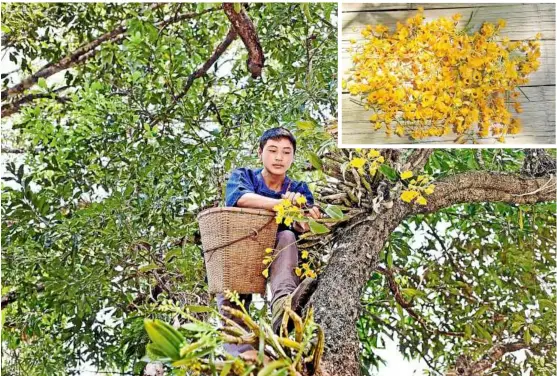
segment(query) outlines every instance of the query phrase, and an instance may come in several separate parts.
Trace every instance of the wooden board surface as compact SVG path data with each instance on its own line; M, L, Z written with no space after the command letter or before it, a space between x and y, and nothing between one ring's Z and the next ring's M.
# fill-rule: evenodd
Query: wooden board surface
M529 76L530 82L521 88L527 97L521 95L520 100L525 112L515 115L523 120L523 130L520 134L506 137L506 144L555 144L555 111L555 4L482 4L480 9L475 12L472 22L477 28L484 21L495 22L499 19L506 19L507 25L503 34L514 40L532 39L537 32L542 32L540 68ZM342 77L346 77L347 70L351 67L351 59L348 49L351 45L350 39L361 40L360 32L366 25L381 23L394 29L397 21L401 22L415 14L418 6L423 6L425 10L424 15L427 21L443 16L449 16L460 12L466 22L471 13L481 4L421 4L400 3L380 4L366 3L364 4L343 4L342 9L342 33L340 70ZM412 144L421 143L451 146L458 135L451 135L440 138L413 140L407 137L401 138L397 136L387 137L383 131L374 131L368 119L370 113L357 103L359 98L351 97L345 90L342 94L342 142L345 147L351 144ZM479 140L483 144L499 144L494 137Z

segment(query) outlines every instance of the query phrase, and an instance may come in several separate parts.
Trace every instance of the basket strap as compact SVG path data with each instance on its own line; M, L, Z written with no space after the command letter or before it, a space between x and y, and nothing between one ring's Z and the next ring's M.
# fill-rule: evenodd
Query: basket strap
M249 234L246 235L238 239L229 242L222 245L205 250L204 249L204 253L208 253L231 245L241 241L250 237L254 238L258 236L259 232L269 225L275 218L271 217L268 222L267 222L262 226L258 229L256 229L252 228Z

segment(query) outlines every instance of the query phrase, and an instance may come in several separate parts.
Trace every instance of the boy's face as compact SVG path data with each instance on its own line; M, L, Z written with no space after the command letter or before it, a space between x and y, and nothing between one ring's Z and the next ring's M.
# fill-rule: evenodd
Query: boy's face
M281 138L277 140L268 140L264 146L263 150L258 149L258 154L265 168L271 173L275 175L284 175L291 165L294 159L294 151L292 143L286 138Z

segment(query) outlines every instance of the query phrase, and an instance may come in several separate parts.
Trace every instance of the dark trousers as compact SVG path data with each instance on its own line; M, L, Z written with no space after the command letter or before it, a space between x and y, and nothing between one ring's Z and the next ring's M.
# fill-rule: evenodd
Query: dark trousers
M298 265L298 248L296 242L295 234L289 230L277 232L277 241L275 247L274 260L270 267L269 277L272 297L271 307L277 299L293 292L300 283L300 279L295 273L295 269ZM223 312L221 306L226 306L237 309L240 309L237 305L224 297L224 294L221 293L216 295L217 306L220 313L236 322L241 326L245 327L241 320L232 317L227 313ZM250 345L225 344L223 349L232 355L236 356L243 352L255 349ZM248 309L252 299L251 294L242 294L239 299L244 301L245 308Z

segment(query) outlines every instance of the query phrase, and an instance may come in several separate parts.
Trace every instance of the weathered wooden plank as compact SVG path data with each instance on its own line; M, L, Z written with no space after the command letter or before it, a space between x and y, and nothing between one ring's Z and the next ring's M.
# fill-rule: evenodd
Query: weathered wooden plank
M556 64L555 55L555 41L542 40L540 48L541 53L539 69L535 72L531 73L529 76L530 82L524 86L534 86L555 85L556 79L555 68ZM348 69L352 66L351 58L347 48L351 45L350 42L342 42L342 46L340 66L341 75L342 79L346 78Z
M507 20L507 25L501 34L515 40L533 39L538 32L542 33L543 39L555 39L555 4L500 4L496 6L483 6L479 9L470 7L457 9L426 9L424 13L426 23L442 16L449 17L456 13L462 14L462 19L458 26L464 27L471 14L475 11L471 24L473 32L478 30L483 22L490 22L495 23L500 19ZM394 30L397 22L404 22L407 18L416 14L415 10L403 10L360 12L345 12L343 8L342 19L342 40L359 39L361 30L369 24L383 24Z
M454 145L457 135L448 135L440 138L436 137L428 138L420 140L412 140L407 137L399 137L395 135L389 137L385 135L384 131L375 131L370 129L369 124L367 129L364 128L355 130L348 133L342 132L342 140L344 147L352 144L356 144L360 145L365 144L381 145L396 144L404 144L413 145L417 144ZM534 124L524 128L520 134L514 135L506 135L506 143L532 143L555 144L556 140L555 135L555 123L545 126ZM488 137L486 138L478 139L476 143L485 144L501 144L497 141L497 137Z
M342 144L345 147L352 147L349 145L373 145L377 147L387 146L391 144L402 144L406 145L427 144L433 147L446 146L450 147L457 144L454 143L455 138L448 140L423 140L419 143L405 141L394 136L389 139L379 139L369 134L350 134L343 135ZM556 141L554 132L550 130L546 132L539 132L535 134L526 134L506 136L505 143L498 142L497 138L493 137L477 140L476 144L499 146L521 145L528 144L536 145L537 144L554 145Z
M373 11L396 10L415 10L419 7L423 7L425 9L443 9L447 8L451 9L460 8L468 8L478 6L478 4L470 3L342 3L342 13L354 12ZM486 7L491 6L501 6L501 3L483 3L480 5Z
M510 135L506 137L507 143L536 143L555 144L555 86L551 87L529 87L524 89L524 93L529 97L530 102L523 96L521 101L524 112L520 114L513 114L522 120L523 130L519 135ZM365 110L359 105L350 100L348 95L343 95L342 110L342 140L344 145L351 144L415 144L419 143L446 144L452 144L458 135L450 135L439 138L433 138L418 140L412 140L408 137L403 138L396 136L386 137L384 130L374 131L368 119L370 112ZM488 144L497 143L495 137L490 137L479 141Z

